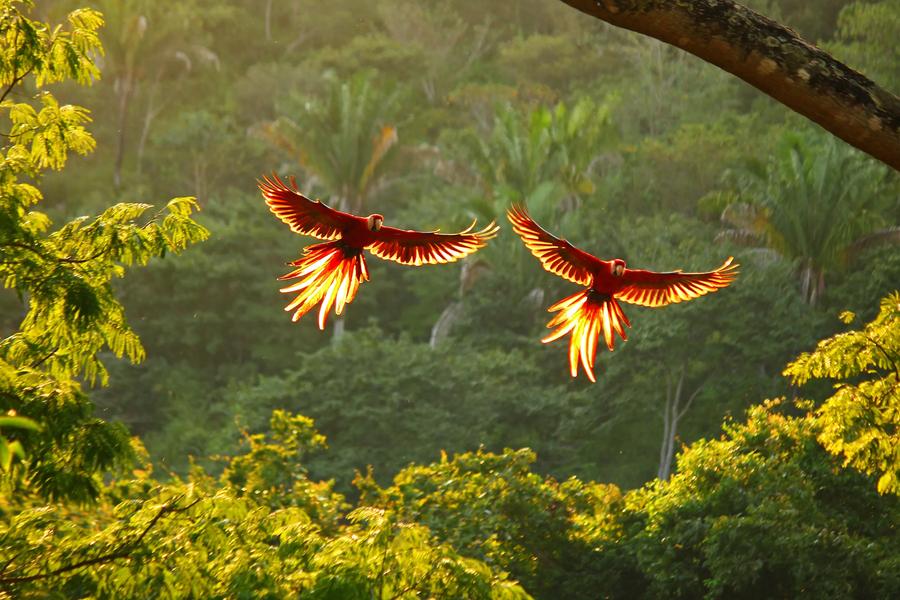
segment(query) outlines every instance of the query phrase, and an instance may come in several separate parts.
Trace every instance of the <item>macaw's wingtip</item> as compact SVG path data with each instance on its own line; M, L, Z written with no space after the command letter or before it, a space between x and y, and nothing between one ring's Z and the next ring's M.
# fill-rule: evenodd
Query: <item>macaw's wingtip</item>
M741 264L734 262L734 257L730 256L724 263L720 268L720 270L725 270L737 274L736 270Z
M517 203L512 203L507 209L507 216L510 221L528 216L527 208L523 204Z
M485 228L481 230L478 234L480 238L485 240L494 238L499 234L500 228L493 219Z

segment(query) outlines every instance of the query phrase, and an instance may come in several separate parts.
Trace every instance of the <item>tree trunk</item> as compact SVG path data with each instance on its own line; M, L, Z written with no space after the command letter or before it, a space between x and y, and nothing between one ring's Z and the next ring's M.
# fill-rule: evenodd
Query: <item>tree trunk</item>
M150 130L154 120L161 112L167 103L164 101L158 108L156 104L156 100L159 90L162 77L164 72L164 68L160 67L157 72L153 83L149 90L146 110L143 121L143 125L137 149L137 157L136 172L139 179L141 175L143 159L147 142L148 142Z
M731 0L561 0L570 6L613 25L645 34L682 49L740 78L849 143L900 171L900 98L889 92L801 38L793 31Z
M150 130L153 122L158 115L160 111L155 107L154 94L151 94L148 102L148 106L143 121L143 125L137 149L137 157L136 172L139 179L142 174L142 165L147 142L149 138Z
M336 315L333 320L333 331L332 342L335 343L339 341L343 337L345 330L345 321L343 315L338 316Z
M667 378L666 401L663 418L664 424L663 437L660 452L660 458L657 477L662 480L668 480L671 474L677 434L677 427L680 420L686 413L703 386L698 386L682 407L682 402L685 373L685 367L682 367L679 373L677 383L672 381L671 372Z
M449 337L451 331L462 315L462 301L454 301L447 306L433 326L431 332L429 347L433 350L446 339Z
M119 190L121 186L121 176L124 160L128 109L130 104L130 99L133 89L133 79L130 73L123 78L120 89L118 112L118 123L119 129L118 133L116 157L114 165L114 189Z

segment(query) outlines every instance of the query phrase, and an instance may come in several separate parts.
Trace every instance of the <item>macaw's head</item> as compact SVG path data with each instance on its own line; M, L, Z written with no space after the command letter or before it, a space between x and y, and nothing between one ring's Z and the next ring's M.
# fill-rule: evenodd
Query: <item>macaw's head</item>
M623 275L625 268L625 261L621 259L614 259L611 264L611 269L612 275L616 277L620 277Z
M380 214L375 213L368 216L367 221L367 228L371 231L376 232L380 230L384 219L384 217Z

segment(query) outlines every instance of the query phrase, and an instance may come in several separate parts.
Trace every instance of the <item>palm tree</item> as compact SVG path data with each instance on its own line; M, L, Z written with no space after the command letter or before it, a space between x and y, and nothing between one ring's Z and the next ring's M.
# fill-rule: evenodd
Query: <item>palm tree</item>
M803 298L813 306L825 292L827 274L845 268L863 250L876 244L900 242L900 228L886 219L885 215L898 200L890 193L887 169L829 136L804 136L792 133L784 136L775 153L764 167L749 168L735 174L738 192L737 200L726 207L721 219L728 227L717 237L765 250L795 263Z
M501 106L497 110L492 128L488 135L468 130L460 140L461 155L494 205L490 218L501 218L510 202L528 200L549 185L558 188L558 198L571 208L584 196L594 191L598 159L610 148L617 138L610 119L609 107L586 98L571 107L561 102L552 108L538 107L526 113L512 106Z
M395 93L379 91L370 75L360 73L347 82L331 77L325 99L305 102L302 111L295 117L283 117L262 127L262 134L266 140L289 155L306 174L309 179L313 179L332 194L332 203L357 214L365 209L367 199L383 185L388 160L398 140L397 129L387 119L398 101Z
M512 203L525 202L536 217L553 227L560 226L560 220L572 215L581 198L594 192L598 162L618 138L610 120L610 107L586 98L571 106L561 103L553 107L540 106L526 111L511 105L498 105L489 132L474 129L464 130L451 144L463 169L441 168L466 187L481 189L477 195L467 199L468 209L480 219L504 222L507 207ZM495 240L487 251L461 270L459 298L450 303L432 329L432 346L444 339L461 318L464 293L491 268L489 256L493 256L506 274L512 274L516 282L510 293L522 293L525 304L540 307L543 299L543 271L529 254L521 252L520 240L511 236Z

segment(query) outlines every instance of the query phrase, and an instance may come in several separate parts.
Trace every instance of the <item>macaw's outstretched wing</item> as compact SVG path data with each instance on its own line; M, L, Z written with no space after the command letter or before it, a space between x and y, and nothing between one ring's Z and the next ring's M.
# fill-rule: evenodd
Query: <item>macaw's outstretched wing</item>
M486 241L496 236L499 229L493 222L480 231L473 231L475 223L467 229L459 233L451 234L442 234L438 232L423 232L411 230L404 230L384 226L374 233L376 240L366 248L377 257L407 265L439 264L453 262L474 252L486 245Z
M720 267L710 272L694 273L686 273L679 271L665 272L625 269L621 280L626 286L615 294L615 298L631 303L649 307L658 307L693 299L728 286L738 274L737 264L733 264L733 257L729 257Z
M344 230L361 218L332 208L317 200L311 200L299 192L294 177L290 177L290 186L286 185L278 176L274 174L270 177L264 176L262 181L257 182L267 204L272 212L296 233L315 237L325 240L333 240L341 237Z
M593 278L592 273L602 261L591 255L577 248L564 239L557 238L539 226L530 216L525 208L514 204L506 213L513 226L514 231L519 235L532 254L539 259L545 269L572 282L583 285L590 285Z

